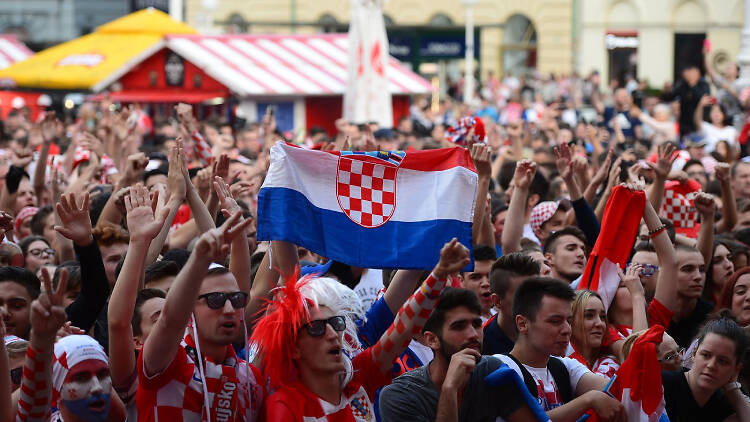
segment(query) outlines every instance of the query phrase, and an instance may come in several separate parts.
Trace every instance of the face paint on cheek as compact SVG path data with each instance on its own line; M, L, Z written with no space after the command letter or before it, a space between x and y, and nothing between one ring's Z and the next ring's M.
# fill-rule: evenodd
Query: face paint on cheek
M62 403L65 408L78 417L89 422L103 422L108 418L110 407L111 378L108 376L101 379L93 377L84 382L69 382L64 384L61 393Z

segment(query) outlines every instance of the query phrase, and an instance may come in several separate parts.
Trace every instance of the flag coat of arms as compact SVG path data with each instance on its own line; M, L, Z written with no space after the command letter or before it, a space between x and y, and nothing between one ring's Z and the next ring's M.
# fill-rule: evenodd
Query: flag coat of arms
M363 268L401 268L430 269L438 262L440 247L454 237L467 247L471 246L471 230L477 190L477 174L468 151L460 147L426 151L356 152L331 152L307 150L279 142L271 150L271 165L259 194L258 209L258 240L281 240L295 243L327 258Z

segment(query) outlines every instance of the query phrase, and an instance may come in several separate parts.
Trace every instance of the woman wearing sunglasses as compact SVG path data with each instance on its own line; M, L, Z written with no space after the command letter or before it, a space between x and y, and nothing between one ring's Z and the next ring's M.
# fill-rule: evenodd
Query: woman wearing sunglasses
M352 420L355 414L359 420L372 420L374 416L373 401L376 390L390 382L393 360L404 351L410 341L413 332L418 332L426 321L449 275L462 269L469 261L469 253L465 247L454 239L442 248L438 265L400 310L391 326L375 345L355 355L353 354L360 348L353 317L344 311L347 306L337 292L336 281L330 278L290 277L267 309L267 314L256 326L251 341L258 345L258 354L272 388L276 390L266 401L265 412L269 419L282 421L321 420Z

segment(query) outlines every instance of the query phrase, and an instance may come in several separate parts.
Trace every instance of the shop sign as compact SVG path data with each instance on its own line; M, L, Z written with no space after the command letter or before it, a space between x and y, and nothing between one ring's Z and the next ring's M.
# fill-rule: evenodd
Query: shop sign
M605 41L606 47L609 50L621 48L633 48L637 49L639 45L639 42L637 34L620 34L610 33L606 35Z
M58 61L55 66L59 67L68 66L77 66L94 67L98 65L103 62L105 58L102 54L96 53L86 53L82 54L73 54L65 57Z

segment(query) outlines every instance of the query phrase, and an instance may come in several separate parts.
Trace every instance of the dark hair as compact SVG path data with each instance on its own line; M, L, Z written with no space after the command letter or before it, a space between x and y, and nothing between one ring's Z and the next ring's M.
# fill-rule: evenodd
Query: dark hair
M99 195L97 195L91 198L89 209L89 214L92 226L95 227L97 224L100 216L106 204L112 195L112 190L102 191Z
M692 165L699 165L703 168L705 173L705 167L701 161L696 159L690 159L683 165L683 169L688 169L686 168Z
M490 292L503 297L506 293L512 278L522 276L537 276L541 269L540 264L532 258L520 252L513 252L499 258L493 265L490 272Z
M65 261L56 267L52 280L52 284L53 288L57 288L61 274L62 269L66 269L68 274L67 277L66 292L69 292L81 289L82 285L81 270L80 264L76 261Z
M722 125L726 126L730 126L732 123L732 116L728 113L726 108L723 104L719 103L714 103L716 104L711 104L703 109L703 121L711 123L710 116L711 110L714 106L718 106L723 116Z
M172 261L175 262L180 269L184 266L188 259L190 255L190 251L185 249L175 248L174 249L170 249L162 255L162 260Z
M544 277L533 277L528 279L518 287L514 295L513 304L513 317L521 315L534 321L539 310L544 296L549 296L572 302L575 298L575 293L568 283L554 278Z
M31 244L36 241L42 241L47 244L47 246L51 248L51 246L47 239L42 236L35 235L31 235L26 237L19 242L19 246L23 253L24 257L26 257L28 253L28 250Z
M473 291L461 288L446 288L440 295L436 306L423 328L423 332L430 331L442 336L442 327L445 321L445 314L449 311L462 306L467 308L470 311L479 315L481 314L481 306L477 295Z
M497 181L501 188L505 191L507 190L513 178L517 162L515 161L504 161L501 166L500 170L497 177Z
M133 335L142 335L140 324L142 320L141 309L145 302L153 298L166 298L166 294L163 290L154 288L144 288L138 292L135 303L133 317L132 315L131 323Z
M496 250L492 247L483 245L476 245L473 247L472 256L475 261L484 261L491 260L493 261L497 259L497 254Z
M180 269L174 261L163 260L154 262L146 267L144 278L144 286L155 280L170 276L175 276L179 273Z
M543 252L546 253L555 251L556 244L561 237L567 235L571 235L582 241L587 248L587 240L585 235L583 231L577 227L573 226L567 226L562 229L551 234L544 244Z
M541 202L546 200L550 185L549 181L538 171L537 171L534 176L530 185L529 190L529 195L535 194L539 195L539 201Z
M37 212L31 219L30 225L31 231L33 235L43 236L45 225L45 221L48 216L54 212L54 211L51 205L46 205L39 208Z
M697 339L696 352L708 334L714 334L722 336L732 341L735 345L735 350L736 364L741 363L744 359L745 355L750 344L747 337L744 332L743 328L739 325L734 317L728 309L723 309L706 322L701 331Z
M731 178L733 178L735 177L737 172L737 168L742 165L750 165L750 162L738 161L734 163L731 168L730 173Z
M151 170L147 171L143 174L143 183L145 184L149 178L153 176L160 175L168 176L168 169L167 165L163 164L158 167Z
M746 266L736 270L732 275L724 284L717 300L716 307L719 308L724 308L731 309L733 294L734 296L734 288L740 277L749 273L750 273L750 266Z
M706 268L706 277L702 297L712 302L716 302L718 298L712 297L712 288L718 281L713 279L713 272L714 262L713 257L716 252L716 249L720 246L724 246L729 253L729 258L731 262L732 249L730 243L725 239L716 239L713 243L711 258ZM724 280L724 284L726 284L728 280Z
M24 268L18 267L8 266L6 267L0 267L0 283L5 282L14 282L24 287L32 300L36 299L40 295L41 283L38 277L30 271Z

